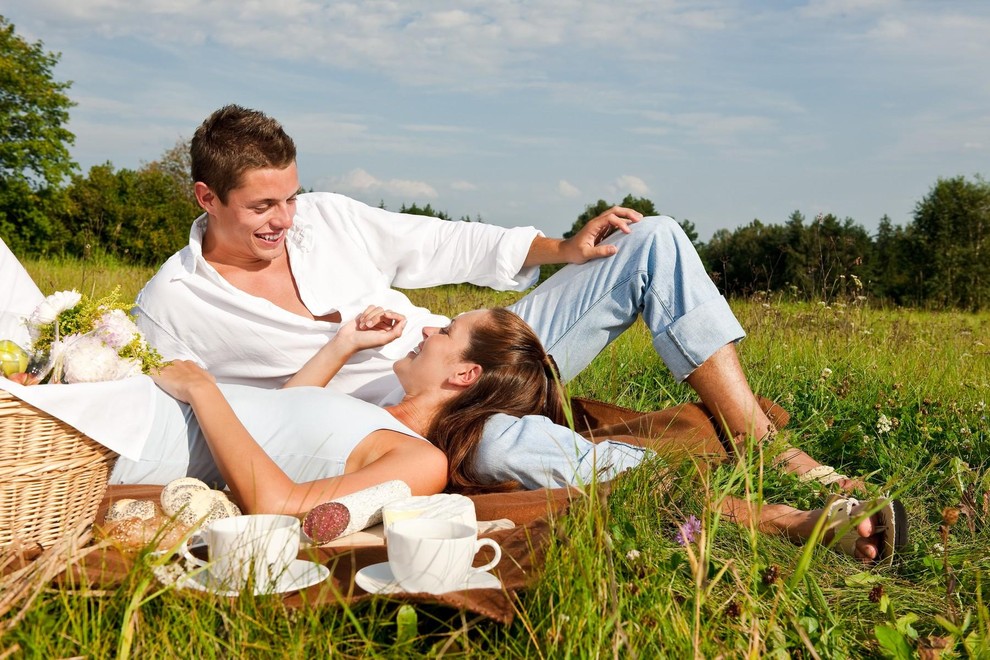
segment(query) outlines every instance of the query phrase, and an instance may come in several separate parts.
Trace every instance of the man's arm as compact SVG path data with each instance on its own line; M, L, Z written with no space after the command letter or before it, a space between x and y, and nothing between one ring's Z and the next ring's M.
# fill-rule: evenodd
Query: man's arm
M601 241L616 229L626 233L630 232L628 225L642 219L642 214L632 209L616 206L591 220L570 239L556 239L538 236L533 241L523 265L525 267L537 266L545 264L566 263L580 264L595 259L614 255L617 249L615 245L600 245Z

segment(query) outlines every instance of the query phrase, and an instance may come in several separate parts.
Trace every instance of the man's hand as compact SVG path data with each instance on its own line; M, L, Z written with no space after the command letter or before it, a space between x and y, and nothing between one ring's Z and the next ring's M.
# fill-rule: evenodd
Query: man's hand
M615 230L630 233L629 225L640 221L643 217L641 213L629 208L615 206L591 220L571 238L562 240L538 237L534 240L523 266L532 266L555 263L566 263L581 264L594 259L612 256L618 251L615 245L600 245L602 241Z

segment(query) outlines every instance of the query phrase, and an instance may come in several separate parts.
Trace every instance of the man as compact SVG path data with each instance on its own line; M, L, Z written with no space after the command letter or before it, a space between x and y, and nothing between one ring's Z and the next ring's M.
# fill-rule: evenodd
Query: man
M501 289L523 290L535 283L541 263L570 263L511 307L533 327L558 363L565 381L577 374L640 314L653 334L656 351L679 380L686 380L736 437L763 437L773 430L742 373L734 345L745 334L708 276L693 246L671 218L645 218L631 209L616 207L590 221L573 239L549 239L532 228L505 229L478 223L460 223L387 212L339 195L324 193L299 194L294 143L276 121L261 113L232 105L219 109L196 130L191 149L195 195L205 213L192 226L189 245L169 259L138 296L139 327L165 357L198 360L220 381L277 387L334 335L339 323L353 317L368 304L376 304L408 317L405 334L379 351L366 351L350 361L329 386L378 404L394 398L396 383L390 365L418 345L423 327L444 324L447 320L415 306L393 287L413 288L465 281ZM785 458L792 470L801 474L819 465L804 453L793 449Z

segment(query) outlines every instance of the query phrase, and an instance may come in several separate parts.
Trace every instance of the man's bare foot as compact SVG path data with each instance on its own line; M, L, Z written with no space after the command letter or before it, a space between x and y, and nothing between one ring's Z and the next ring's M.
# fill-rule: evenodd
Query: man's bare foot
M832 509L833 526L824 533L823 543L865 562L875 561L880 555L883 538L883 531L877 531L877 514L860 520L852 530L848 528L847 520L855 520L869 510L870 501L849 506L849 517L838 515L838 509ZM785 505L764 505L760 510L758 528L761 532L773 534L783 534L793 541L803 543L811 538L821 517L830 513L828 508L804 511ZM841 543L833 543L836 532L844 534L845 540ZM856 536L851 536L854 528Z
M773 464L796 476L811 475L819 471L827 479L829 475L834 475L832 482L813 475L811 479L822 481L827 484L833 483L846 493L858 490L866 492L865 484L860 480L837 474L834 470L819 470L827 467L817 461L805 452L790 445L774 458Z

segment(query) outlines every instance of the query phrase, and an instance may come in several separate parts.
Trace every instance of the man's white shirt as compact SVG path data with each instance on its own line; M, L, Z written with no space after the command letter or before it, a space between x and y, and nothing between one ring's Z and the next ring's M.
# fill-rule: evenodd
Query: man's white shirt
M333 193L300 194L293 226L287 233L286 244L291 270L303 303L317 317L337 311L346 322L372 303L405 315L409 319L402 337L377 351L362 351L334 378L329 387L378 404L397 387L390 365L420 343L422 327L447 324L448 319L416 305L393 287L419 288L463 281L502 290L523 290L536 283L539 267L521 267L538 232L532 227L508 229L479 223L453 222L385 211ZM202 239L207 220L204 214L192 224L189 245L168 260L137 297L138 324L150 343L168 359L191 359L208 369L219 380L273 388L282 384L337 332L338 324L304 318L232 286L202 256Z

